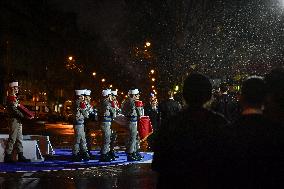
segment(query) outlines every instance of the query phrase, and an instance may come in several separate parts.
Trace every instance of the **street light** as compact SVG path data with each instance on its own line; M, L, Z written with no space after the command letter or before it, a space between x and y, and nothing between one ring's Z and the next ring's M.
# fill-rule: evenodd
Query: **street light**
M152 87L153 88L155 88L154 84Z
M74 59L72 58L74 57L70 56L67 58L71 61Z
M154 78L152 78L153 83L156 79Z
M96 76L96 72L93 72L92 75L95 76Z
M104 78L100 81L105 82L106 80Z
M154 74L155 70L152 69L150 72L152 74Z
M148 47L152 45L151 44L150 42L146 42L146 46Z
M112 88L113 86L111 83L109 87Z

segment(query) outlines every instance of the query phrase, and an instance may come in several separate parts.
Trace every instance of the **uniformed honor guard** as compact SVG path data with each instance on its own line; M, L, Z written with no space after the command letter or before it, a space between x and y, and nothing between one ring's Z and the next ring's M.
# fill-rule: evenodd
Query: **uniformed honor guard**
M88 153L86 152L88 151L87 147L85 134L84 127L84 119L88 118L88 113L86 104L84 100L84 96L85 90L75 90L76 97L74 110L74 114L75 116L73 128L74 128L75 139L73 151L73 161L82 161L82 158L84 161L88 161L90 157Z
M129 161L138 161L142 159L141 155L138 151L139 147L139 140L137 140L138 130L137 131L138 122L137 122L140 116L140 112L137 108L135 104L136 100L140 99L139 98L139 90L137 89L130 89L128 93L128 97L124 102L122 105L122 112L126 117L128 121L128 129L129 133L128 140L126 147L127 159Z
M142 160L144 157L139 153L140 145L139 128L139 122L141 117L144 116L144 105L142 101L141 102L140 97L139 90L137 95L136 93L136 99L135 104L137 111L138 118L137 121L137 142L135 152L135 154L138 160Z
M10 129L8 142L6 146L4 162L9 163L13 163L12 150L13 152L14 145L16 145L16 147L18 155L18 162L30 162L30 159L26 159L23 154L23 147L22 143L23 139L22 130L22 125L21 120L25 118L30 119L34 118L32 117L28 117L19 110L18 107L20 106L19 101L17 97L19 90L18 82L13 82L9 83L7 102L8 118L9 129Z
M115 159L110 155L110 151L111 133L111 121L112 123L114 113L112 108L111 107L111 99L112 101L111 90L109 89L105 89L107 90L103 90L102 93L103 99L100 104L100 110L99 108L101 120L101 127L103 134L103 141L101 151L100 161L103 162L109 162Z
M116 116L117 115L121 113L121 111L120 106L116 97L117 97L117 91L115 90L116 91L111 91L112 99L111 103L111 107L113 110L112 109L113 115L113 120ZM114 131L113 126L111 126L111 138L110 147L110 151L109 153L112 159L118 158L119 157L115 155L115 150L114 150L116 139L117 141L117 134L115 130ZM114 123L112 120L112 124Z
M97 116L97 111L91 104L91 90L86 89L84 94L85 96L85 101L86 107L89 117L88 119L85 119L84 126L85 126L86 140L88 150L88 154L91 156L92 154L90 153L92 141L90 125L89 125L91 121L96 121L98 120Z

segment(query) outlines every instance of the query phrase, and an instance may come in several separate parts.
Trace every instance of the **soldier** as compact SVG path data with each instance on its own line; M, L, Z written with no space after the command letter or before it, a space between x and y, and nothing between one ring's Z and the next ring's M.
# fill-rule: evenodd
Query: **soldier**
M117 117L115 116L121 113L121 110L118 102L116 97L117 95L117 91L111 91L112 99L111 103L111 107L113 110L112 109L113 114L113 118ZM114 149L115 143L117 139L117 134L115 130L113 129L111 129L111 136L110 149L110 153L109 153L112 159L118 158L119 157L115 155Z
M139 126L138 122L142 115L143 117L144 115L144 105L142 101L140 99L140 95L138 89L137 90L138 94L134 95L136 96L135 104L137 111L138 118L137 121L137 137L136 135L137 141L136 146L135 153L137 160L142 160L144 157L139 153L140 145L140 139L138 130L138 126Z
M86 108L89 115L89 119L86 119L85 122L84 126L85 126L86 139L88 151L88 153L91 157L91 153L90 153L92 141L91 132L89 124L90 124L90 121L97 121L97 111L91 104L91 90L87 90L86 88L84 95L85 95L85 98Z
M80 161L83 159L84 161L88 161L90 157L88 153L87 152L87 147L85 135L84 126L84 119L87 118L88 118L88 114L87 107L84 101L84 96L85 90L75 90L76 98L74 112L75 110L75 118L73 127L74 129L75 139L73 151L73 155L74 161ZM81 153L81 154L79 153L80 151Z
M113 160L115 160L110 156L109 151L110 153L111 132L111 123L114 115L113 110L111 107L111 99L112 101L111 90L109 89L107 89L102 91L102 95L104 98L100 104L100 115L102 122L101 121L101 126L103 134L103 142L101 150L101 154L100 161L103 162L109 162Z
M137 89L133 89L135 90L129 90L129 96L124 102L122 105L122 114L123 114L127 117L128 121L128 129L129 133L126 151L127 155L127 160L130 161L137 161L143 159L139 156L141 156L138 152L139 145L139 141L137 139L137 123L139 116L141 116L135 104L135 101L139 99L139 90Z
M32 119L32 117L29 118L24 115L17 107L20 105L17 96L19 89L18 82L11 82L10 84L9 82L9 87L8 92L9 94L7 98L7 108L9 116L8 122L9 124L10 130L8 142L6 146L4 162L9 163L13 163L12 153L14 146L15 142L16 144L18 155L18 162L30 162L30 159L26 159L23 154L23 147L22 143L23 139L22 130L22 125L21 120L25 118Z

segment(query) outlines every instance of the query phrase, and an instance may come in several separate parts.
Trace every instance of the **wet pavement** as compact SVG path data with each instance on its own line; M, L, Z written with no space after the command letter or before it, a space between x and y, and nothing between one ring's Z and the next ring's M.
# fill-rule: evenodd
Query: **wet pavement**
M0 188L3 189L41 188L46 189L58 188L79 189L108 189L112 188L133 189L154 189L156 185L156 174L151 169L151 164L132 164L130 165L99 167L88 168L83 170L70 170L46 172L40 172L32 173L34 172L22 173L4 173L0 174Z
M51 189L55 187L59 188L78 189L106 189L111 188L136 189L150 189L155 188L156 182L156 173L151 170L151 163L144 163L142 164L133 164L85 168L81 170L70 170L50 171L15 173L0 173L0 189L42 188L46 188ZM71 148L73 143L73 129L72 125L65 123L38 123L36 124L25 124L23 130L24 134L37 134L50 136L51 143L56 148ZM102 139L101 132L98 125L94 124L90 126L90 135L92 139L92 150L98 150L100 147ZM118 134L118 139L116 143L116 150L123 150L126 136L126 129L116 124L114 127ZM147 142L141 144L141 151L148 151ZM0 133L5 134L8 130L4 127L1 127Z

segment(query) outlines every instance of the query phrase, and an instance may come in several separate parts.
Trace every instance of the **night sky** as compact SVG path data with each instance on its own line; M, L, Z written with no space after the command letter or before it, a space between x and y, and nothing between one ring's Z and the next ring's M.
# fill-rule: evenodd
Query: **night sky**
M136 40L147 40L147 36L156 45L154 49L159 60L156 64L157 67L162 67L166 64L177 72L182 72L182 69L197 64L199 69L213 76L218 77L224 73L235 74L235 72L261 74L283 60L283 33L284 3L282 0L222 1L189 1L160 1L160 4L155 1L146 1L142 3L138 1L133 2L108 0L109 1L78 1L72 0L67 2L62 0L52 0L57 7L65 11L75 11L78 15L78 23L81 29L100 34L105 43L117 54L122 57L124 67L130 64L130 69L132 60L124 54L129 50L131 41L136 46L135 40L131 40L131 34L138 31L142 37ZM133 19L129 13L134 13L132 16L141 21L133 24ZM163 31L162 36L159 36L161 31ZM152 29L149 32L148 27ZM144 17L148 19L140 19ZM172 27L174 31L170 31Z
M80 56L77 61L85 66L84 74L89 74L96 71L115 84L124 90L133 86L140 88L144 88L150 85L148 73L152 69L157 70L157 87L161 89L167 87L171 87L181 82L187 74L195 70L206 74L211 78L220 78L225 81L243 77L252 74L263 75L276 66L283 65L284 53L283 47L284 39L284 0L169 0L165 1L151 0L140 1L136 0L107 0L103 1L85 0L48 0L49 9L65 13L76 13L76 22L81 36L78 43L70 46L68 40L72 40L72 33L67 40L67 44L71 47L65 51L76 56L77 44L79 44ZM148 48L143 47L148 40L152 45ZM60 47L58 47L58 57L60 54ZM61 46L66 47L66 43Z

